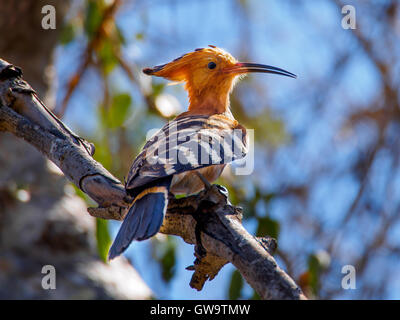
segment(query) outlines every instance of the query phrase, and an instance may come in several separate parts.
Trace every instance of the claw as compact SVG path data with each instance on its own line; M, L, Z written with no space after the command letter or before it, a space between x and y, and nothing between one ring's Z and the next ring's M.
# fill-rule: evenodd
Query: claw
M201 243L202 242L198 243L197 243L195 247L195 254L198 259L201 259L205 257L207 253L207 252Z
M227 188L221 185L216 184L216 185L220 192L226 196L227 197L228 197L228 193L229 195Z
M206 256L207 253L203 245L202 246L201 235L201 222L200 225L198 220L195 227L195 232L196 242L195 249L196 257L198 257L200 259Z

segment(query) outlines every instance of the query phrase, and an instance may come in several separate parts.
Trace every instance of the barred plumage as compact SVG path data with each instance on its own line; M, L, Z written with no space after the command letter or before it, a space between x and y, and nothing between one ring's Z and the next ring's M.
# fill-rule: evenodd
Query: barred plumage
M135 160L130 170L126 184L126 190L135 195L135 190L151 182L160 178L177 174L214 165L224 165L235 160L243 158L247 152L246 131L237 121L221 115L214 115L210 116L200 115L186 115L169 122L160 130L146 143L141 152Z
M152 137L145 145L131 167L125 186L128 193L133 196L134 200L112 246L109 253L109 259L112 259L120 254L128 247L132 240L144 240L157 233L162 223L168 203L167 196L169 192L176 194L189 194L197 192L204 188L204 184L197 175L193 175L193 170L198 170L208 181L212 182L218 178L227 163L244 157L247 151L246 130L231 118L221 115L183 115L169 122Z
M148 141L131 166L126 183L126 192L133 196L134 200L110 250L109 256L110 260L122 253L129 245L132 240L145 240L158 232L167 208L169 192L176 194L183 193L190 194L200 191L204 186L203 181L194 172L196 171L209 182L216 180L227 163L243 158L247 152L247 143L246 130L233 117L229 108L229 94L240 75L250 72L259 72L279 74L291 77L295 75L282 69L265 65L239 62L227 52L214 46L198 49L193 52L185 54L171 62L142 70L145 74L163 77L174 82L184 82L189 95L189 110L166 125Z

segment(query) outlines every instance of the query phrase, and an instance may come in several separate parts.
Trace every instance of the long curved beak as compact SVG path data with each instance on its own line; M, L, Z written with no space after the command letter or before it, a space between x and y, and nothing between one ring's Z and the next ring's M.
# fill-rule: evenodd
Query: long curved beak
M252 63L242 62L238 62L240 63L236 63L233 67L225 69L226 72L239 74L255 72L266 73L281 75L293 78L297 78L298 77L294 74L290 72L283 69L267 65Z

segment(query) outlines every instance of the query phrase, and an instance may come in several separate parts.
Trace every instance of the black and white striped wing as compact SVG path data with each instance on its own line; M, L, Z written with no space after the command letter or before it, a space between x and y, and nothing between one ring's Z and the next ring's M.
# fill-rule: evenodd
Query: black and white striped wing
M220 115L208 116L195 115L179 117L168 123L160 130L146 143L141 152L137 157L131 167L126 184L126 190L132 190L148 184L160 178L180 173L213 165L226 164L244 157L247 152L247 139L245 129L241 126L236 121Z

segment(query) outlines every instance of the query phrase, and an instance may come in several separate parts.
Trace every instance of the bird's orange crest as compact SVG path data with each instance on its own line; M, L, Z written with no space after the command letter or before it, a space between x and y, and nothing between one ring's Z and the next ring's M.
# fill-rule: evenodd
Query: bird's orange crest
M185 83L185 88L188 92L190 104L189 109L190 113L207 114L219 114L223 113L230 114L229 107L229 94L233 87L238 76L251 72L265 72L286 75L286 76L295 77L293 74L281 69L265 65L238 62L234 57L224 50L211 45L207 48L201 48L186 54L168 63L151 68L147 68L142 71L146 74L162 77L175 82L181 82Z
M236 75L224 72L225 69L232 67L237 63L236 59L224 50L211 45L209 48L201 48L186 54L166 64L144 69L143 72L147 74L162 77L175 82L181 82L185 83L185 89L188 91L190 104L189 110L196 111L200 113L207 113L206 108L211 113L224 113L228 107L228 96L233 85L233 81Z

